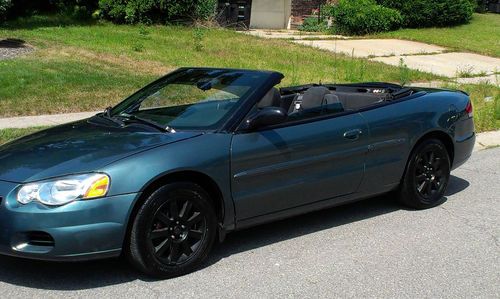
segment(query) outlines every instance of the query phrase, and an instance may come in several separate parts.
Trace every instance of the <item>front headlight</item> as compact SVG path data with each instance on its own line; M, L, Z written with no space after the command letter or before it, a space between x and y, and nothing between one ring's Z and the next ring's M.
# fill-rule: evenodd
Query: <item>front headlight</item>
M109 175L98 173L93 173L91 174L86 174L69 176L56 179L32 183L27 184L21 187L17 194L17 201L22 204L26 204L32 201L36 200L46 205L54 206L67 204L68 203L80 199L88 199L106 196L109 187L110 181Z

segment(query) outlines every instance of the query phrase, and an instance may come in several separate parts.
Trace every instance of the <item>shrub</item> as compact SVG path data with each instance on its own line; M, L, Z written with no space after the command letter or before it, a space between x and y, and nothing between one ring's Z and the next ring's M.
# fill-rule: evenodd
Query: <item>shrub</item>
M379 4L398 10L403 17L403 25L406 27L412 27L416 28L421 27L444 26L463 24L469 22L477 5L477 0L413 0L409 1L393 0L377 0Z
M39 0L35 1L31 0L0 0L0 19L2 14L2 9L3 3L8 3L10 8L8 12L7 17L11 19L19 17L41 14L52 14L57 13L66 15L72 18L88 18L97 7L98 0Z
M101 0L99 1L99 5L100 11L102 16L113 21L117 23L122 23L125 21L125 17L126 15L125 10L127 5L127 1L125 0Z
M318 17L307 17L309 18L305 18L302 24L303 25L300 25L298 29L301 31L315 32L326 31L328 28L327 20L324 18L320 18L322 19L318 20Z
M211 20L215 16L218 2L217 0L198 0L196 4L195 11L195 17L200 20L205 21Z
M401 14L397 11L393 9L384 7L376 4L375 0L340 0L337 6L332 10L335 21L335 28L338 33L360 35L379 32L387 31L396 29L400 27L402 20Z
M481 13L486 13L488 10L488 5L489 1L487 0L479 0L477 1L476 12Z
M56 5L58 12L62 13L76 19L87 19L91 17L93 12L95 11L98 5L98 0L60 0L56 2Z
M170 22L179 20L192 18L195 11L196 0L99 0L99 7L103 16L106 18L118 23L145 23L145 24Z
M7 15L7 12L11 5L12 4L10 0L0 0L0 23L4 21Z

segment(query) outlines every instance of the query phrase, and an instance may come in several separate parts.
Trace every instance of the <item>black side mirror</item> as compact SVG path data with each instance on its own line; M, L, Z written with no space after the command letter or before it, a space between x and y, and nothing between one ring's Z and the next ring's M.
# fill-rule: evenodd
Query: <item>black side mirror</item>
M278 124L284 122L287 118L287 113L284 108L278 107L265 107L252 114L245 122L244 128L248 130L254 129L267 126Z

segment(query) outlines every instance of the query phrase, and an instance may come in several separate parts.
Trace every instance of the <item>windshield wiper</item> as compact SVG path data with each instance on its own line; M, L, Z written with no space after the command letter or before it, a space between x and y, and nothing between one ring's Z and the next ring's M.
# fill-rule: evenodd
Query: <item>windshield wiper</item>
M99 116L103 117L103 118L108 120L120 126L123 126L124 124L123 122L111 116L111 113L112 107L107 107L104 111L103 113L96 114Z
M104 115L108 116L107 117L111 118L111 112L112 108L111 106L107 106L109 107L105 108L104 113Z
M123 114L119 116L125 118L125 122L131 122L129 121L135 122L133 121L138 122L155 128L165 132L173 133L177 132L174 129L167 125L167 126L162 125L154 121L142 118L135 115L123 115Z

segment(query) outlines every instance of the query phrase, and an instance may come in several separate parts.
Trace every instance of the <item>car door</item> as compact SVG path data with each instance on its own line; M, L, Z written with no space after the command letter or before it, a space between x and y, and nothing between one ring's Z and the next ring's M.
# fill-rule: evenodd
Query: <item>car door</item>
M235 133L232 140L231 158L232 197L234 201L237 220L243 220L352 193L356 191L362 179L369 136L365 121L359 113L351 113L326 119L316 120L312 119L307 123L285 125L278 128L239 133Z
M369 145L369 151L367 156L365 178L360 188L360 192L377 193L388 191L396 187L400 182L411 150L412 136L417 136L419 132L423 130L423 126L424 120L428 118L428 114L422 109L416 109L415 104L411 101L403 101L388 104L381 107L376 107L360 112L363 117L366 121L370 129L371 141Z

